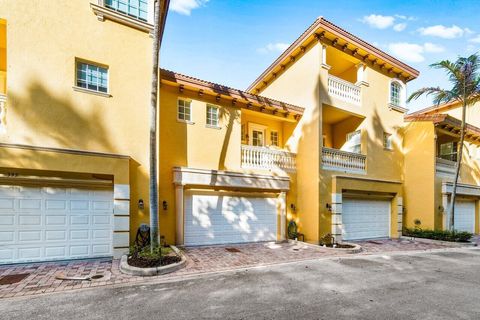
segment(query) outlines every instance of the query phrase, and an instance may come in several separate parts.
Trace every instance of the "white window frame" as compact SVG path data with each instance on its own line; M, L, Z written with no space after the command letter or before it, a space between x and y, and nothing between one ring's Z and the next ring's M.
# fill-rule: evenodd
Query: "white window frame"
M451 142L446 142L438 145L438 157L442 158L443 159L456 162L458 159L458 142L454 141L449 141ZM451 144L452 146L452 152L450 153L446 153L442 154L442 150L441 146L444 145L448 145L446 144ZM455 160L452 160L452 158L455 158Z
M79 91L95 93L96 94L109 96L110 90L110 71L108 66L103 64L93 62L81 59L75 59L75 79L74 88ZM101 69L106 70L106 91L99 90L100 87L99 82L100 78L97 74L97 84L96 82L97 89L88 88L90 85L87 78L85 81L85 87L78 84L84 80L79 78L79 68L81 64L86 65L87 69L96 69L97 73Z
M267 127L259 124L250 123L249 126L249 145L254 146L253 141L253 131L257 131L262 132L262 136L263 140L262 147L264 147L266 143L266 139L265 135Z
M102 1L104 6L109 9L137 20L145 22L150 22L150 20L151 2L150 0L112 0L112 2L124 1L126 4L127 9L126 11L120 10L120 6L110 5L107 2L110 0L100 0ZM134 14L129 13L129 8L133 6L130 3L134 1L138 1L138 5L137 10L138 15ZM141 11L146 13L145 17L141 17L140 12L141 12L140 7L142 2L146 4L146 11Z
M389 133L385 132L383 134L383 143L384 149L389 150L393 150L393 135Z
M357 131L353 131L346 134L346 142L344 147L345 151L351 152L354 153L361 154L361 130L355 130Z
M389 82L389 86L388 93L389 91L388 101L389 105L393 106L394 107L406 108L406 98L407 100L406 93L406 87L404 83L401 80L397 79L393 79ZM399 102L398 104L393 102L392 100L392 96L393 92L392 91L392 87L394 84L398 85L399 89L399 93L398 98L399 98Z
M191 120L193 119L192 112L192 101L191 99L179 98L177 100L177 121L186 123L191 124L195 123ZM191 119L182 119L180 116L180 101L185 102L183 103L188 103L189 113L189 118ZM184 104L183 108L185 109L186 105ZM185 111L183 112L184 116L186 114Z
M280 147L279 136L279 132L275 130L271 130L270 133L270 142L271 146L278 147ZM277 140L275 142L274 144L274 140ZM274 138L275 135L275 139Z
M220 128L220 124L219 126L220 120L220 109L218 106L210 104L207 104L206 107L206 126L212 128L216 128L216 129ZM216 111L215 115L216 119L211 118L214 114L215 113L211 113L210 110L216 110ZM216 120L214 124L212 120Z

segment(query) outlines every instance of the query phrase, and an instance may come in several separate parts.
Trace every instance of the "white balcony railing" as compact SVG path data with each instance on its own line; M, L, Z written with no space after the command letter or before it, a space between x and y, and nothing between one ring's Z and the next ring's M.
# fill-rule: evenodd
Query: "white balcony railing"
M243 168L260 169L271 170L275 169L279 169L292 172L296 170L296 155L293 153L287 151L271 149L264 147L251 146L247 145L242 145L241 150L241 159Z
M444 159L436 157L436 174L440 175L441 176L454 176L455 174L456 166L456 162L454 161Z
M328 81L328 94L343 101L357 105L361 105L361 88L345 80L339 78L329 74Z
M329 170L346 172L353 173L366 173L366 156L362 154L348 152L336 149L328 148L324 147L322 150L322 168L325 170Z

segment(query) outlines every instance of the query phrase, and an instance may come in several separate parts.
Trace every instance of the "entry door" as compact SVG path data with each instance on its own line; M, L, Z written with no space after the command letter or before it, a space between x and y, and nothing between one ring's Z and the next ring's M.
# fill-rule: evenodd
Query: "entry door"
M464 231L474 233L475 231L475 202L471 201L457 200L455 205L454 222L454 226L455 230L460 231Z

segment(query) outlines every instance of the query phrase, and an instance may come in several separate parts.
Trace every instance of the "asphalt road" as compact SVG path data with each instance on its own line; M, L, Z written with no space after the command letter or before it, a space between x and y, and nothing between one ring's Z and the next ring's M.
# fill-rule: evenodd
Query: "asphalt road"
M116 319L333 319L480 319L480 249L462 249L442 252L372 256L358 256L296 263L200 277L175 282L119 287L107 287L63 293L0 300L0 319Z

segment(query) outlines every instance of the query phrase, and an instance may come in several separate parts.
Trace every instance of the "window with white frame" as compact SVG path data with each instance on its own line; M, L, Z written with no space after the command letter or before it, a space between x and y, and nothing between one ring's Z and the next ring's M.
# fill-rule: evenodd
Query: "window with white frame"
M178 99L178 107L177 118L178 120L190 122L192 117L191 116L191 101L183 99Z
M252 130L252 145L255 146L264 146L264 131L256 130Z
M398 82L394 81L392 81L390 85L390 103L393 105L397 106L401 106L402 104L401 98L402 94L402 87Z
M140 20L147 21L148 15L148 0L104 0L105 6L116 11L120 12Z
M393 136L391 134L384 132L383 137L383 142L384 148L389 150L393 150Z
M276 131L271 131L270 134L270 141L272 146L276 146L278 147L279 145L278 132Z
M361 153L361 132L362 131L358 130L353 132L347 133L346 138L346 143L345 147L346 151L352 152L355 153Z
M108 68L93 64L79 61L77 61L76 66L76 86L82 88L90 90L104 93L108 93Z
M440 144L439 149L439 156L440 158L452 161L457 161L458 146L457 142L446 142L448 143L444 143Z
M217 127L219 126L219 108L215 106L211 105L207 105L206 123L208 126Z

